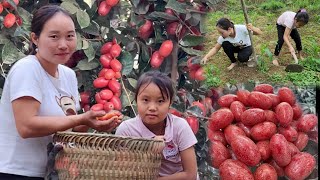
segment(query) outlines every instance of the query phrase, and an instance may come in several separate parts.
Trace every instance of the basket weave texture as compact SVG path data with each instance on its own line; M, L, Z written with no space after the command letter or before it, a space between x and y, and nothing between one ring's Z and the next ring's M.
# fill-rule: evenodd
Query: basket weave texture
M86 133L64 132L60 132L55 134L53 139L54 143L59 143L63 145L63 149L56 157L55 166L60 180L73 180L77 179L86 180L132 180L136 179L141 180L153 180L157 178L159 173L159 168L161 164L162 154L161 154L164 144L162 141L138 138L118 136L107 134Z

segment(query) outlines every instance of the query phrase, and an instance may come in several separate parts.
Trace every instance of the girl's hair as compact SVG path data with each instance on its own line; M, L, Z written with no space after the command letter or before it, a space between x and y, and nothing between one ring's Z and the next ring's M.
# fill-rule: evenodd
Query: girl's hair
M216 26L224 30L228 30L229 27L234 28L234 23L232 22L227 18L222 18L218 20Z
M297 22L301 22L305 24L307 24L309 20L309 15L307 13L306 9L302 9L298 10L295 16L295 18Z
M59 6L58 5L54 5L50 4L52 5L47 5L43 6L37 10L33 13L33 17L31 23L31 32L35 33L35 35L39 37L41 33L46 22L54 16L55 14L60 12L71 18L73 22L73 19L71 15L71 14ZM36 54L36 46L31 42L29 49L29 54Z
M151 83L152 83L156 84L159 88L161 92L163 98L168 98L170 101L171 104L173 97L175 93L172 80L165 74L158 71L149 71L143 74L142 75L138 80L135 91L135 100L137 100L137 96L139 95L139 91L142 85L148 85Z

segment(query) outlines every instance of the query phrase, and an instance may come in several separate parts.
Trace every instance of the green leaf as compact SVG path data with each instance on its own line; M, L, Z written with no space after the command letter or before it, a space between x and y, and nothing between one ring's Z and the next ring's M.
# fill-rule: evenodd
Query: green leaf
M86 40L82 40L82 49L84 50L89 48L89 42Z
M148 1L144 1L140 2L138 6L135 8L134 7L134 12L140 15L142 15L146 14L149 10L150 5Z
M188 35L184 37L179 43L180 45L185 46L196 46L203 43L205 40L206 39L202 36L190 35Z
M7 42L4 46L2 50L2 59L3 63L8 64L8 65L12 64L16 61L20 59L25 56L13 43L9 42Z
M8 39L4 36L6 35L0 34L0 44L5 44L11 41L8 40L10 39Z
M100 64L96 61L90 61L90 62L86 59L84 59L82 60L78 63L76 67L80 69L81 70L92 70L98 67L99 65Z
M99 30L100 28L99 24L94 21L92 21L88 27L82 29L83 31L87 33L92 35L99 36L100 34Z
M87 49L84 49L84 52L88 59L88 62L90 62L95 58L95 54L96 52L91 43L89 41L88 45L89 45Z
M152 18L156 20L156 19L161 18L166 20L173 21L178 20L178 18L172 15L168 14L164 12L159 12L155 11L151 13L147 16L151 18Z
M187 22L192 26L197 26L201 20L201 14L197 13L191 13L191 17L190 18Z
M92 7L95 2L95 0L83 0L91 9Z
M76 50L81 50L82 48L82 38L80 33L78 32L76 33L77 39L77 45Z
M20 37L18 36L24 37L28 37L29 36L29 32L25 31L21 26L17 26L17 27L15 31L13 36L16 37Z
M169 0L166 6L166 8L168 8L172 9L177 12L180 13L187 13L187 10L186 10L188 6L184 3L177 2L176 0Z
M129 104L134 101L134 93L131 93L129 90L129 95L128 95L123 92L122 91L122 95L120 96L121 104L122 102L122 107L126 107L131 105Z
M81 28L82 29L88 27L90 24L90 18L89 16L85 11L78 9L76 14L77 20Z
M61 3L61 5L59 5L70 13L73 14L77 13L77 12L79 9L74 3L65 1L66 2Z
M12 0L6 0L15 10L17 7L14 1Z
M205 33L206 31L206 25L207 27L206 23L205 16L201 16L200 27L200 31L201 33Z
M133 68L134 60L132 56L129 52L125 51L123 52L122 52L120 57L119 59L121 63L123 68L122 69L122 75L127 75L131 73L129 72L131 72Z
M140 2L140 0L131 0L132 3L134 7L138 7L138 5Z
M22 7L18 7L17 10L17 11L19 15L22 19L23 21L22 26L26 27L26 29L29 29L31 27L31 23L32 15L27 11L23 8Z
M181 47L183 51L184 51L188 54L190 55L203 56L204 54L204 52L202 51L197 50L190 48Z

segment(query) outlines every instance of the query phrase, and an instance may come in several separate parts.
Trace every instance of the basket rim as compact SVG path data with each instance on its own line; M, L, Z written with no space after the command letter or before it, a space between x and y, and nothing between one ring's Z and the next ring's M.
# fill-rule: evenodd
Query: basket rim
M83 136L89 136L104 137L109 137L125 139L138 140L144 141L159 142L159 143L164 142L163 140L155 139L146 138L130 136L126 136L118 135L103 133L98 133L80 132L74 132L60 131L62 132L58 132L54 133L54 136L65 135Z

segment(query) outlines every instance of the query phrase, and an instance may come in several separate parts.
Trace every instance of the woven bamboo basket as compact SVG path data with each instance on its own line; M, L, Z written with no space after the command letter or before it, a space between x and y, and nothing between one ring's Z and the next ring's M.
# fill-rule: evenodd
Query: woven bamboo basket
M64 148L56 157L55 166L60 180L73 180L77 179L86 180L132 180L136 179L143 180L153 180L158 177L159 169L161 162L162 156L161 152L164 146L163 141L138 138L125 137L106 134L85 133L65 132L60 132L55 134L53 139L54 143L61 143Z

